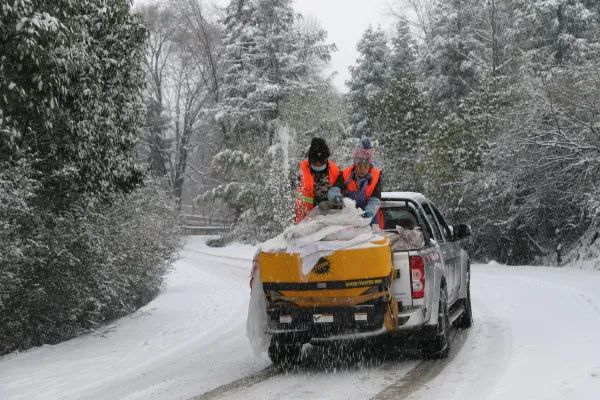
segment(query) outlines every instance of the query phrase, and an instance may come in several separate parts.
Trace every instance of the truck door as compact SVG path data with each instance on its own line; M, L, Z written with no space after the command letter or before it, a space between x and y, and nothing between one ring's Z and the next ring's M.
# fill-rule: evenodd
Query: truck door
M455 256L452 242L445 237L439 225L432 209L428 203L422 203L422 207L424 211L428 223L431 227L434 238L439 245L441 250L444 266L444 274L446 278L448 296L451 304L454 300L456 283L453 264Z
M461 281L461 262L460 253L461 247L460 243L453 240L452 232L450 228L439 211L434 204L430 203L432 209L440 227L443 236L452 254L452 260L451 273L453 276L454 283L453 288L448 290L449 299L452 303L459 296ZM455 292L452 295L450 292Z

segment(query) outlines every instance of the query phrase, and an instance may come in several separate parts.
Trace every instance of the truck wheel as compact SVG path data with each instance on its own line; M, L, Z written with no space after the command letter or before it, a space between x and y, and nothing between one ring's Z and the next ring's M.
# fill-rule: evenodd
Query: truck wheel
M447 293L445 288L441 288L440 292L438 312L438 322L434 338L429 342L424 353L426 358L445 358L449 355L450 345L449 339L450 335L450 328L448 306Z
M466 329L471 327L473 322L471 302L470 289L470 269L468 266L467 273L467 297L461 300L463 307L464 311L460 319L456 322L456 327Z
M287 338L280 338L274 335L271 339L268 351L268 355L275 366L279 366L287 368L299 364L301 356L302 343L296 343Z

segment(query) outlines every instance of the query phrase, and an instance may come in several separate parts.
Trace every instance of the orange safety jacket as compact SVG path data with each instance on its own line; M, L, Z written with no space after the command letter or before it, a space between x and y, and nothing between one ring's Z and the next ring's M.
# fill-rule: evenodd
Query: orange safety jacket
M295 214L294 223L298 223L307 216L310 211L314 208L314 180L309 161L305 159L300 163L301 177L300 185L297 190L297 197L295 203ZM334 186L339 176L340 170L336 163L328 159L327 165L329 184L330 187Z
M346 192L357 192L358 190L357 184L355 180L350 178L351 175L354 169L354 165L346 168L342 171L344 183L346 186ZM375 167L371 167L369 171L372 177L370 184L367 187L365 193L366 201L370 198L379 180L381 174L381 170Z

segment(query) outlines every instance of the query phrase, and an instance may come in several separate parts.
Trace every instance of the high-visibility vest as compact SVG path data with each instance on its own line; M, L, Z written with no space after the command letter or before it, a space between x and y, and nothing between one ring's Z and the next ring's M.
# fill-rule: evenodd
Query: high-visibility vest
M300 185L297 190L297 197L295 203L295 214L294 223L297 223L307 216L310 211L314 208L314 186L315 188L314 180L309 161L305 159L300 163L301 177ZM327 165L329 184L330 187L334 186L340 172L339 168L335 162L328 160Z
M342 173L344 182L346 186L346 192L358 192L358 187L356 182L354 179L350 179L352 173L354 169L354 164L352 166L345 168ZM369 171L372 177L371 181L367 187L365 193L366 201L370 198L379 180L381 174L381 170L375 167L371 167Z

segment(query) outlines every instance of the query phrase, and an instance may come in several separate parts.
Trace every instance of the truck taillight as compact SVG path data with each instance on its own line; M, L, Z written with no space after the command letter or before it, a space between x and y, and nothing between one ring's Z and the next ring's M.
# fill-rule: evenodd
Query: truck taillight
M420 256L409 256L409 263L411 274L411 290L413 299L419 299L424 297L425 281L425 274L423 258Z

